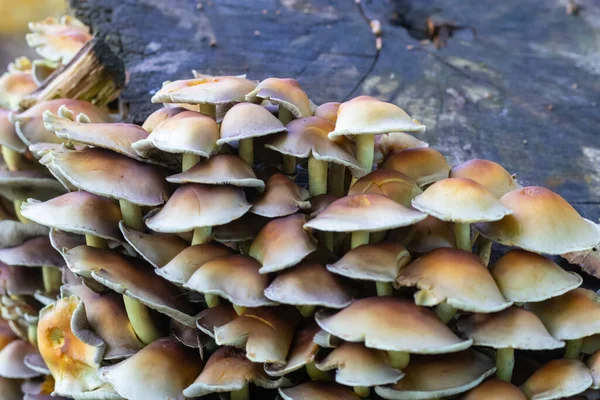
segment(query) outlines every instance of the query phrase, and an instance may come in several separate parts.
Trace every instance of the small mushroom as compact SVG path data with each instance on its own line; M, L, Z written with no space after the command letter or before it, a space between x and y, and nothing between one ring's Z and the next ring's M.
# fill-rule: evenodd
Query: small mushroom
M185 108L181 107L164 107L158 109L148 116L142 125L143 129L150 133L162 122L186 110Z
M34 223L23 223L18 221L8 220L0 220L0 248L13 247L18 245L27 240L40 236L48 235L48 227Z
M357 394L345 387L336 383L320 381L311 381L289 388L279 389L279 394L283 400L303 400L308 399L331 400L359 400L360 398Z
M57 20L56 18L50 17L38 22L30 22L28 26L32 33L26 35L27 44L43 57L48 60L61 62L67 65L84 45L92 38L89 27L75 17L69 16L64 16Z
M432 216L428 216L427 218L411 226L398 229L392 232L392 236L397 238L398 241L405 244L408 250L417 253L424 254L439 248L456 248L456 238L453 223L441 220Z
M411 207L411 200L422 192L415 182L402 173L391 170L383 169L377 169L356 181L349 189L348 195L353 195L367 193L373 193L383 195L388 197L400 204L407 207Z
M142 258L149 262L154 268L159 268L167 264L181 252L188 247L188 243L177 235L173 234L148 234L131 229L123 221L119 221L119 226L124 238Z
M36 348L28 342L21 340L14 340L4 346L0 352L0 377L15 379L24 379L36 377L42 375L41 373L32 369L25 364L25 358L29 355L38 353L37 352Z
M404 174L413 180L418 185L422 188L437 181L448 178L450 170L450 167L447 161L441 153L431 148L411 148L394 154L386 160L382 167L384 169L390 169Z
M155 271L158 275L179 286L187 283L195 272L199 268L205 263L224 256L232 255L233 251L226 246L216 243L205 243L188 247L183 250L174 257L167 263L157 268Z
M302 210L310 208L310 203L308 200L310 196L309 191L297 185L284 174L277 173L271 176L266 183L266 190L254 201L250 212L268 218L275 218L290 215Z
M467 393L461 400L528 400L522 391L516 386L508 382L503 381L499 379L492 378L482 383Z
M314 116L322 117L334 124L337 122L338 111L341 103L337 102L328 102L323 104L322 104L317 107L314 112Z
M593 379L593 385L590 387L593 389L600 389L600 351L596 351L592 356L590 356L586 362L586 364L590 371Z
M484 186L498 198L511 191L523 187L515 181L513 176L500 165L491 161L479 159L473 159L453 167L450 172L450 178L463 178L470 179Z
M241 253L246 255L249 251L249 248L252 241L259 233L269 221L269 219L252 213L246 213L241 217L229 223L215 227L213 232L213 236L216 241L226 244L237 244Z
M19 57L13 62L9 64L6 72L0 76L0 107L12 110L18 110L20 105L21 100L39 87L38 86L32 74L32 65L30 60L26 57Z
M580 394L593 385L593 379L590 372L582 361L570 359L561 359L548 362L533 374L520 388L530 400L548 400L559 399Z
M429 147L429 144L416 138L413 136L403 132L395 132L381 135L376 140L376 145L379 141L376 151L375 157L377 162L377 156L378 150L381 155L381 159L378 161L383 161L395 153L414 148L425 148Z
M21 169L22 159L20 154L26 153L27 147L18 137L13 123L9 122L9 117L10 111L0 108L0 146L2 146L2 154L4 161L9 169L10 170L17 170Z

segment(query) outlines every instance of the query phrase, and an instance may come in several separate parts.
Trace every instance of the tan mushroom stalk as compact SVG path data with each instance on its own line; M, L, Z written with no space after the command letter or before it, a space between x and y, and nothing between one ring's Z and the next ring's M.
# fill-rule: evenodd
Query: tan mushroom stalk
M547 363L538 370L521 385L521 389L530 400L547 400L560 399L579 394L583 392L593 384L593 379L590 372L583 362L576 360L561 359L559 360L553 360Z
M390 156L385 162L382 167L384 169L390 169L404 174L414 181L419 187L423 188L435 182L448 178L450 167L444 156L439 152L431 148L412 148L395 153Z
M529 350L549 350L564 347L564 342L556 339L549 334L542 322L533 313L517 307L511 307L505 310L492 314L475 314L468 319L459 321L457 329L473 340L473 344L479 346L487 346L497 349L496 357L497 377L502 380L507 382L511 381L514 364L514 349Z

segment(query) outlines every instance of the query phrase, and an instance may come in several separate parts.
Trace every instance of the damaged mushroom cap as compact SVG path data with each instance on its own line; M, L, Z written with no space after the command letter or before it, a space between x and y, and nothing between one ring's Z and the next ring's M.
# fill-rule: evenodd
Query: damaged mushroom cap
M456 166L451 169L450 174L450 178L463 178L470 179L484 186L498 198L511 191L523 187L516 182L513 176L500 165L491 161L479 159L473 159Z
M60 254L52 246L47 235L37 238L31 239L18 246L9 248L0 249L0 262L9 265L16 266L35 267L50 266L60 268L65 266L64 260Z
M86 101L70 99L56 99L37 103L30 108L20 113L13 113L8 117L15 125L16 132L20 139L28 146L42 142L47 143L60 143L63 141L53 133L44 128L43 113L47 110L55 114L58 113L59 108L64 105L76 115L83 113L88 117L91 123L101 123L112 122L110 116L102 109Z
M146 220L146 225L151 229L157 232L167 232L171 233L186 232L199 227L209 227L228 223L239 218L247 212L251 206L245 199L244 193L241 189L228 186L210 186L198 184L190 184L178 188L160 211Z
M162 122L186 110L185 108L181 107L164 107L155 111L147 117L142 126L143 129L150 133Z
M295 213L301 210L310 208L310 203L308 200L310 196L309 191L304 188L297 185L284 174L278 173L271 176L266 183L266 190L254 201L250 212L264 217L272 218L281 217Z
M266 363L264 369L270 376L283 376L295 371L314 361L316 355L320 347L312 340L320 329L317 324L312 321L309 325L301 329L296 332L292 341L286 360L284 362Z
M26 57L19 57L13 62L9 64L6 72L0 76L0 107L14 110L18 110L22 99L37 89L38 86L32 74L32 65L30 60Z
M186 171L168 177L167 181L178 184L195 183L214 185L226 185L255 188L261 191L264 189L265 185L263 181L257 178L253 170L247 163L237 156L228 154L221 154L212 157L205 161L196 164Z
M432 354L456 352L470 347L472 340L463 340L458 337L445 325L441 322L433 312L423 307L416 306L412 301L385 296L358 299L346 308L334 314L325 310L318 311L315 318L320 327L327 332L343 340L351 342L364 342L367 347L383 350L396 351L402 351L421 354Z
M408 241L407 247L410 251L418 253L427 253L438 248L455 248L456 244L456 239L453 224L447 221L443 221L432 216L428 216L427 218L409 227L401 228L395 232L396 237L402 242Z
M65 15L58 20L52 17L48 17L41 21L28 23L29 29L33 32L26 35L27 44L34 49L44 58L53 61L58 61L64 64L68 64L79 51L92 37L87 26L75 17Z
M527 398L521 390L516 386L508 382L506 382L496 378L492 378L479 385L464 396L461 400L527 400Z
M411 255L402 244L389 242L363 245L350 250L338 261L332 264L327 265L327 269L333 273L355 279L367 280L383 282L393 282L395 281L399 271L411 261Z
M268 78L259 83L254 90L248 93L245 97L246 101L254 102L258 99L267 100L280 106L288 110L297 118L307 117L313 114L312 107L307 95L296 80L291 78Z
M6 219L0 221L0 248L13 247L18 245L30 239L40 236L47 236L49 231L45 226L30 222L26 223Z
M322 117L334 124L337 122L337 117L339 108L342 103L336 102L329 102L322 104L317 107L314 112L314 116Z
M600 351L596 351L586 362L586 364L590 371L593 379L592 389L600 389Z
M0 171L0 196L4 197L11 201L20 200L31 197L41 200L47 200L65 193L64 187L58 182L50 177L46 174L39 171L31 170L24 170L20 171Z
M434 183L423 192L412 200L412 207L442 220L463 223L471 223L485 221L496 221L511 213L487 188L469 179L461 178L449 178Z
M192 275L184 287L205 294L215 294L228 300L234 304L247 307L256 307L273 305L277 304L265 297L263 293L269 283L268 276L259 274L260 264L254 259L248 256L232 255L215 259L202 264Z
M304 227L327 232L343 232L366 231L371 232L382 231L403 226L411 225L426 218L427 214L405 207L382 195L369 193L343 197L333 202L315 218L304 225Z
M282 132L286 129L284 125L264 107L250 103L240 103L231 108L225 115L221 124L220 131L220 138L216 144L220 146L224 144L239 140L265 136Z
M177 400L184 400L183 390L190 385L202 370L203 365L197 352L190 351L174 338L162 338L153 342L131 357L117 364L101 368L98 373L100 379L110 384L122 397L132 400L162 400L166 399Z
M339 347L335 349L322 360L314 364L320 370L325 371L336 369L335 381L346 386L371 386L393 384L403 378L404 374L398 369L392 367L387 352L368 348L359 343L355 343L345 342Z
M507 253L497 261L490 271L504 296L510 301L519 302L539 302L563 294L580 286L584 280L578 274L566 271L549 259L540 255L523 250L515 249Z
M175 103L198 104L222 104L245 101L245 95L251 91L256 87L258 82L235 76L217 76L201 75L197 78L191 79L174 81L166 84L153 96L151 101L154 103Z
M288 131L278 136L265 145L265 147L286 155L301 158L307 158L311 156L319 160L348 167L354 176L359 177L365 175L365 172L359 165L353 154L335 142L328 138L328 134L334 130L335 125L329 121L323 118L314 116L303 118L291 121L286 127Z
M559 296L537 303L527 303L526 308L536 314L544 324L552 336L560 340L574 340L600 333L600 298L593 291L581 288L577 288Z
M321 306L329 308L343 308L349 305L354 299L354 290L350 287L346 285L335 275L330 272L323 266L315 263L304 263L289 269L288 269L279 274L264 291L266 297L281 304L298 305L308 305ZM318 285L314 284L318 281Z
M208 394L215 393L231 392L243 389L251 383L264 388L273 389L278 387L285 382L285 378L281 378L277 380L270 380L264 371L262 365L258 363L254 363L246 358L244 351L236 348L224 346L219 348L216 352L212 354L201 373L192 384L183 390L183 395L191 398L204 396Z
M20 340L13 340L5 346L0 352L0 377L15 379L23 379L36 377L42 375L42 374L28 367L24 361L26 356L37 353L36 348L26 341Z
M141 257L147 261L155 268L159 268L169 263L172 259L189 246L190 244L175 234L148 234L134 230L126 225L123 221L119 221L119 227L125 239Z
M20 153L24 153L27 151L27 147L19 138L16 133L14 124L9 121L9 115L10 111L0 108L0 146L4 146Z
M383 195L390 198L400 204L405 206L410 207L412 199L424 192L412 180L405 175L396 171L385 169L377 169L356 181L349 189L348 195L352 195L366 193L373 193Z
M593 379L591 374L587 367L580 360L570 359L556 359L547 363L535 372L521 387L526 396L532 400L548 400L564 398L581 393L590 387L593 383Z
M411 148L394 154L383 164L382 168L394 170L402 173L414 180L416 184L422 187L437 181L448 178L450 170L449 164L441 153L431 148Z
M327 400L359 400L360 398L357 394L347 387L332 382L322 381L310 381L296 386L284 389L279 389L279 394L283 400L306 400L310 399Z
M120 240L119 222L122 218L119 206L109 199L82 191L68 193L44 202L30 199L22 205L21 212L24 217L39 224L65 231L78 234L88 234L107 239Z
M414 132L421 133L425 131L425 126L413 119L401 108L393 104L381 101L369 96L359 96L341 104L338 111L338 116L335 130L328 135L332 138L343 135L380 134L395 132Z
M96 376L105 348L104 342L91 331L87 332L78 336L74 334L72 328L76 312L83 307L83 302L74 296L69 296L49 305L40 311L40 318L38 323L37 332L39 350L55 380L54 394L69 396L74 394L95 389L102 385L102 381ZM80 313L79 318L85 317L85 312Z
M582 218L572 206L556 193L541 187L528 187L514 190L504 195L500 200L503 205L512 211L512 214L499 221L476 224L476 228L481 234L489 239L507 246L516 246L536 253L559 254L593 248L600 240L600 227L587 219Z
M285 269L295 265L317 249L315 241L311 236L303 227L306 221L306 216L299 214L295 214L286 217L273 220L267 224L263 228L253 241L249 251L249 255L261 263L260 273L265 274Z
M0 295L33 295L39 291L43 291L44 287L43 282L43 278L41 269L23 268L19 266L11 266L0 263Z
M389 156L397 152L413 148L424 148L429 147L429 144L416 138L409 134L401 132L392 132L394 133L385 134L380 136L378 149L381 154L381 158L385 159Z
M556 339L549 334L544 325L536 315L519 307L511 307L497 313L489 314L475 314L464 320L459 321L457 326L460 332L473 340L473 344L477 346L488 346L496 349L509 348L525 350L546 350L564 347L564 342Z
M486 378L494 373L496 369L493 360L482 354L472 350L467 350L461 353L414 357L408 366L403 370L405 374L404 378L394 385L387 387L378 386L375 390L378 395L386 399L430 399L446 397L466 392L479 384Z

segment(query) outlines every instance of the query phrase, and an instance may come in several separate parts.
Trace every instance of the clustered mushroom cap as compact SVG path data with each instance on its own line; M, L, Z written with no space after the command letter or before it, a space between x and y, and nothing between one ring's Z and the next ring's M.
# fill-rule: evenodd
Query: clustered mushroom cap
M573 359L556 359L547 363L535 372L525 382L521 387L522 390L529 399L536 400L547 400L558 399L576 395L584 391L593 384L593 378L588 369L583 362Z
M404 174L414 181L418 186L423 187L434 182L448 178L450 170L450 166L444 156L439 152L431 148L411 148L396 153L389 157L382 166L383 169L390 169Z

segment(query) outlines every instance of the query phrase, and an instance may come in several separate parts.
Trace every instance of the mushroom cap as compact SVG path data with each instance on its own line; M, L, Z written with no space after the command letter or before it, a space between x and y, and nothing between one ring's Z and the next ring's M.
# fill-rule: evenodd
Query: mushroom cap
M354 155L335 142L328 138L328 134L335 129L335 125L322 117L314 116L299 119L291 121L286 127L288 131L278 136L265 145L265 147L286 155L302 158L314 157L315 159L348 167L353 175L359 177L363 176L365 172L359 165Z
M190 351L174 338L160 338L144 348L131 357L117 364L101 368L98 373L100 379L110 384L120 396L131 400L184 400L183 390L190 385L202 370L203 365L197 352Z
M393 384L403 378L404 374L400 370L393 368L390 364L389 356L383 350L370 349L359 343L355 343L345 342L330 353L322 360L314 364L320 370L325 371L336 369L335 381L346 386L369 386Z
M155 111L147 117L141 127L149 133L150 133L162 122L186 110L185 108L181 107L162 107Z
M241 217L252 207L247 201L241 189L228 186L212 186L197 184L189 184L178 188L160 211L146 220L146 225L151 229L158 232L186 232L199 227L203 227L226 224Z
M400 204L409 207L411 206L411 200L423 192L412 179L401 173L396 171L385 169L377 169L356 181L349 189L348 195L353 195L365 193L373 193L383 195L388 197Z
M253 241L249 251L249 255L261 263L260 273L265 274L285 269L297 264L307 256L317 250L317 246L313 238L303 227L306 221L306 217L301 214L295 214L289 216L273 220L266 224Z
M37 330L39 350L47 366L55 380L54 394L69 396L74 394L95 389L101 386L102 382L96 375L105 349L103 341L93 334L88 334L85 341L83 336L76 336L73 331L73 322L77 310L83 308L83 303L76 296L70 296L50 304L41 310Z
M322 117L334 124L337 122L337 117L339 108L342 103L336 102L329 102L322 104L317 107L314 112L314 116Z
M412 200L412 207L442 220L463 223L470 223L486 221L496 221L511 213L487 188L469 179L461 178L448 178L434 183L423 192Z
M264 217L275 218L293 214L301 210L310 208L310 203L308 200L310 196L309 192L304 188L297 185L293 181L283 174L278 173L271 176L267 181L266 186L266 190L254 201L250 212Z
M43 291L44 287L42 273L41 269L23 268L19 266L10 266L0 263L0 294L5 295L33 295L39 291Z
M489 314L475 314L464 320L460 320L457 326L460 332L473 340L473 344L477 346L488 346L496 349L511 348L525 350L546 350L564 347L564 342L556 339L549 334L541 320L535 314L518 307L511 307L497 313Z
M600 351L596 351L586 362L586 364L589 369L593 379L592 389L600 389Z
M157 206L163 204L168 198L170 191L165 181L165 172L155 166L137 161L106 149L96 148L90 148L79 151L69 151L53 153L52 163L68 181L79 189L102 196L127 201L140 206Z
M19 380L12 379L0 377L0 397L4 400L23 400L23 394L21 390L21 384Z
M438 248L455 248L456 244L456 239L453 224L447 221L443 221L432 216L428 216L427 218L407 228L402 229L404 233L403 238L408 238L409 242L406 246L409 250L418 253L427 253Z
M547 363L533 374L521 387L526 396L532 400L547 400L558 399L578 394L589 388L593 382L590 372L580 360L570 359L557 359Z
M232 347L223 346L213 353L207 362L202 372L191 385L184 389L183 394L187 397L200 397L212 393L230 392L243 389L250 383L254 384L261 387L274 389L282 384L284 378L274 381L270 380L264 371L262 365L258 363L254 363L245 357L245 351Z
M404 174L413 180L421 187L440 180L448 178L450 170L450 167L447 161L441 153L431 148L411 148L396 153L386 160L382 167L384 169L390 169Z
M434 306L445 301L454 308L465 311L487 313L500 311L510 306L512 302L506 301L488 270L481 262L478 256L464 250L444 248L440 248L424 255L401 269L396 280L397 287L415 286L420 290L414 294L415 304L423 306Z
M64 260L60 254L52 246L48 237L44 236L28 240L19 246L8 248L0 249L0 262L9 265L17 266L34 267L50 266L60 268L65 266Z
M27 43L30 47L35 49L37 53L46 59L63 63L68 64L79 51L92 37L89 31L89 27L75 17L65 15L58 19L52 17L48 17L43 20L36 22L30 22L28 26L32 33L26 34Z
M26 341L20 340L14 340L4 346L0 352L0 377L15 379L23 379L37 377L43 374L28 367L24 361L27 356L32 354L36 354L37 352L36 348Z
M207 308L197 315L197 321L196 326L201 332L214 339L214 332L215 328L225 325L233 321L239 317L239 316L231 304L220 304L216 306Z
M172 259L168 263L164 264L155 270L158 275L178 285L182 285L188 282L191 277L196 271L200 267L205 263L215 259L234 254L231 249L218 243L205 243L191 246L186 248L179 253Z
M135 251L145 260L149 262L154 268L160 268L168 263L182 251L188 247L190 244L175 234L148 234L137 231L127 226L123 221L119 221L119 227L127 243L132 246Z
M175 103L198 104L221 104L245 101L245 95L256 87L257 82L240 77L232 76L214 76L203 75L194 79L180 80L171 82L164 85L151 99L152 103Z
M476 228L483 236L507 246L516 246L526 250L539 253L558 254L589 249L595 246L600 240L600 227L592 222L581 217L573 207L557 194L547 189L540 187L528 187L514 190L504 195L500 200L503 205L512 211L512 214L499 221L476 224Z
M328 270L336 274L345 276L349 278L356 279L384 282L394 282L400 270L410 262L411 258L410 254L403 245L399 243L384 242L382 243L370 244L362 245L350 250L338 261L327 266Z
M19 57L13 62L9 64L6 72L0 76L0 106L12 110L18 110L20 105L21 100L38 88L38 86L32 73L32 62L26 57Z
M253 170L247 163L237 156L228 154L220 154L212 157L205 161L197 163L191 168L184 172L167 177L167 181L178 184L195 183L214 185L226 185L255 188L261 191L264 189L265 185L263 181L257 178Z
M248 93L245 97L247 101L254 102L257 98L269 101L283 107L289 111L297 118L307 117L312 115L313 111L307 95L300 86L297 80L290 78L267 78L258 84L255 89Z
M77 393L73 395L73 399L78 400L124 400L109 384L104 384L96 389L87 392ZM63 400L60 398L53 397L49 399L39 399L42 400ZM30 399L33 400L39 400L37 399ZM27 398L22 400L28 400Z
M213 236L215 240L224 243L228 243L243 242L251 240L255 238L263 227L269 222L269 219L250 213L246 213L241 217L229 223L223 225L217 226L213 228Z
M20 113L13 113L8 117L15 125L16 132L20 139L28 146L42 142L47 143L60 143L63 141L53 133L44 128L43 114L46 110L55 114L58 113L59 108L64 105L76 115L83 113L88 117L91 123L113 122L107 112L89 102L71 99L56 99L37 103L28 109Z
M228 300L234 304L247 307L254 307L267 306L276 304L265 297L263 293L269 283L268 276L259 274L260 264L251 257L239 255L232 255L215 259L202 264L192 275L184 287L201 293L215 294Z
M322 381L311 381L292 387L283 389L279 389L279 394L283 400L349 400L360 400L360 398L355 392L344 386L332 382Z
M489 357L472 350L468 350L461 353L414 357L404 371L405 377L394 385L387 387L378 386L375 390L378 395L386 399L429 399L440 398L466 392L479 384L486 378L494 373L496 369L493 362Z
M596 250L600 247L600 242L595 246L587 250L572 252L561 254L561 257L568 261L571 264L575 264L579 266L586 273L597 278L600 277L600 252Z
M429 147L429 144L416 138L409 134L402 132L393 132L388 134L384 134L379 137L379 144L378 149L381 153L381 158L385 159L392 154L405 150L413 148L424 148Z
M468 348L471 344L471 340L463 340L454 335L450 329L440 321L433 312L423 307L418 307L410 301L386 296L358 299L346 308L334 314L324 310L318 311L315 318L320 327L327 332L343 340L351 342L365 342L366 347L384 350L402 351L421 354L431 354L455 352Z
M220 138L217 142L218 146L238 140L266 136L282 132L286 129L284 125L265 108L259 105L250 103L240 103L232 107L225 115L221 124L220 131Z
M405 207L382 195L370 193L342 197L332 203L315 218L304 225L305 228L310 228L322 231L341 232L367 231L371 232L382 231L403 226L411 225L426 218L427 214Z
M346 285L335 275L330 272L323 266L315 263L304 263L289 269L288 269L279 274L264 291L265 296L270 299L281 304L300 305L310 305L321 306L329 308L343 308L349 305L354 299L354 290L350 287ZM314 284L318 281L318 285Z
M20 200L31 197L43 200L47 200L65 193L64 187L58 182L50 177L46 174L39 171L28 170L22 171L0 171L0 195L11 201Z
M522 391L516 386L508 382L506 382L496 378L492 378L479 385L464 396L461 400L528 400Z
M49 230L45 226L30 222L26 223L6 219L0 221L0 248L13 247L35 237L48 235Z
M44 202L31 199L21 205L21 213L26 218L42 225L77 234L89 234L103 238L117 240L121 237L118 227L119 222L122 218L119 206L109 199L86 192L81 191L68 193Z
M450 178L463 178L470 179L484 186L498 198L511 191L523 187L515 181L514 177L499 164L488 160L478 159L472 159L456 166L451 169L450 174Z
M248 309L240 316L224 325L213 328L215 340L218 345L229 345L246 348L246 357L253 362L262 363L284 362L288 354L296 326L300 319L300 315L295 309L285 306L265 307Z
M24 153L27 151L27 147L20 139L17 135L14 124L9 121L9 117L10 111L0 108L0 146L4 146L20 153Z
M314 343L313 338L320 329L317 324L312 321L309 325L297 331L294 336L285 362L266 363L264 367L265 372L271 376L284 376L301 368L313 361L319 349L318 345Z
M331 138L343 135L382 134L393 132L414 132L421 133L425 131L425 126L413 119L401 108L393 104L381 101L369 96L359 96L341 104L338 111L338 115L335 130L329 134Z
M590 290L578 288L570 291L562 295L548 299L544 301L536 303L529 303L525 306L540 318L552 336L560 340L571 340L578 339L600 333L600 297Z
M332 203L340 197L338 197L329 193L325 193L327 194L322 194L311 197L310 200L311 207L304 212L311 217L315 217L321 212L328 206Z
M515 248L500 258L489 270L507 300L517 302L533 302L542 301L565 293L580 286L584 280L578 274L566 271L549 259L540 255Z

